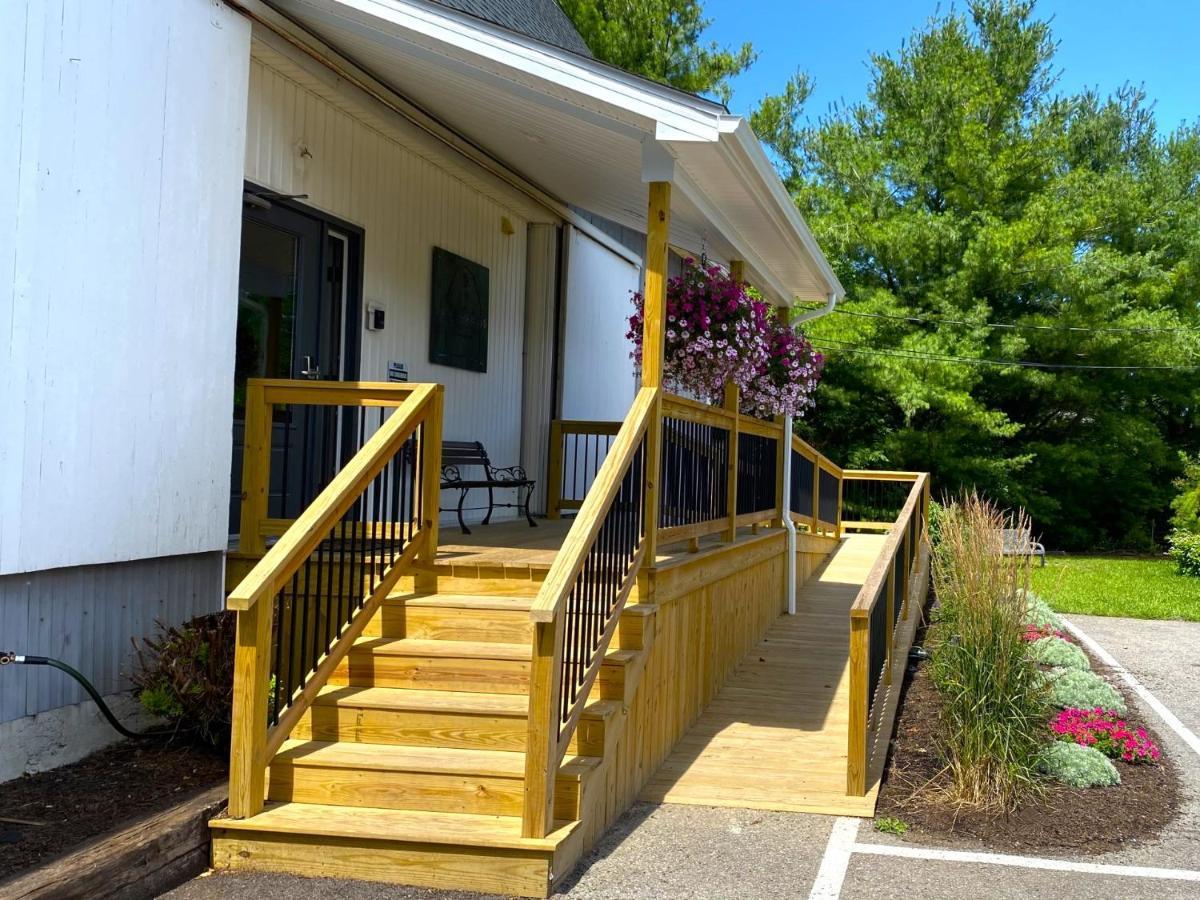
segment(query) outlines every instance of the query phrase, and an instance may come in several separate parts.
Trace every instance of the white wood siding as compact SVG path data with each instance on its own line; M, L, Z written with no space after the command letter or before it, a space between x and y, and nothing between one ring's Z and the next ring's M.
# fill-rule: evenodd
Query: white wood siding
M624 420L636 392L633 362L630 357L631 345L626 339L632 296L640 287L640 268L575 228L567 226L565 321L562 358L562 419Z
M213 0L162 0L156 3L115 0L10 0L0 5L0 291L0 574L220 549L226 542L231 391L249 27L244 19Z
M397 141L279 71L257 55L251 62L245 169L248 181L288 194L308 194L304 203L364 228L364 302L386 309L386 328L381 332L363 331L362 379L385 380L389 359L406 364L411 382L435 381L446 385L446 440L482 440L497 465L516 464L521 458L522 376L527 228L524 219ZM475 373L428 362L432 250L437 245L489 268L489 337L487 373Z

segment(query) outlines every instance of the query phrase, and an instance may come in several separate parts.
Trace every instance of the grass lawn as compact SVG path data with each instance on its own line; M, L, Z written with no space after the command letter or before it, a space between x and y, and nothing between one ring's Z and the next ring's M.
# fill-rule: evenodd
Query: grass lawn
M1048 557L1045 568L1033 565L1033 589L1060 612L1149 619L1173 619L1200 621L1200 579L1178 575L1173 561L1166 559L1146 559L1079 556Z

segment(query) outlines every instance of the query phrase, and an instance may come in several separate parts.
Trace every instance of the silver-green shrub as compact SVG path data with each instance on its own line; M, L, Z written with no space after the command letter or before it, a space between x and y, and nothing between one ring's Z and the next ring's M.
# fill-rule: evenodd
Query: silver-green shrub
M1055 780L1076 788L1104 787L1120 784L1120 774L1110 760L1102 753L1094 748L1073 743L1055 742L1046 746L1038 756L1038 769Z
M1047 675L1050 682L1052 702L1060 708L1101 709L1125 715L1127 710L1124 700L1116 689L1101 677L1092 672L1073 669L1052 669Z
M1024 591L1026 603L1025 619L1026 623L1041 628L1049 627L1055 630L1064 630L1064 625L1062 620L1043 599L1031 591Z
M1090 671L1090 663L1085 653L1077 646L1061 638L1054 636L1049 636L1033 642L1030 646L1030 656L1036 662L1054 667L1084 671Z

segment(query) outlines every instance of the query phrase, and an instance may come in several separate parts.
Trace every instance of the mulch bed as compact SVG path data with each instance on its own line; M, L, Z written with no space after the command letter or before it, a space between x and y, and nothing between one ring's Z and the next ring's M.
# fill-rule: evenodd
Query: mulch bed
M95 753L74 764L0 784L0 881L61 855L90 839L149 814L164 811L228 778L227 752L177 743L165 747L161 741L125 741Z
M1157 765L1133 765L1114 759L1122 783L1108 788L1076 789L1049 782L1044 796L1021 807L1009 816L957 809L937 797L938 789L948 784L949 778L942 772L935 737L940 700L923 662L908 674L901 699L901 706L877 807L877 817L895 817L910 826L905 839L948 844L982 844L994 850L1027 854L1045 850L1068 851L1078 854L1097 854L1121 849L1155 838L1180 810L1180 783L1175 767L1166 753ZM1130 720L1143 724L1156 744L1164 746L1149 722L1138 719L1134 705L1117 679L1109 679L1124 696L1130 708ZM1092 658L1093 670L1105 675L1105 668Z

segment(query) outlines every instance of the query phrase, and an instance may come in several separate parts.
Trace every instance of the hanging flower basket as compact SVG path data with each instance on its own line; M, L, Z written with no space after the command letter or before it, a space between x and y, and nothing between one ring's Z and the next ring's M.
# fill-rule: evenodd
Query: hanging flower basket
M715 266L705 266L686 258L682 274L668 281L666 293L664 380L669 389L713 403L720 403L726 383L733 383L740 389L743 412L762 417L784 414L800 415L813 403L812 396L820 376L822 361L805 338L772 317L767 304L751 295L743 285ZM627 335L634 347L631 355L639 372L642 367L644 298L639 292L633 296L635 311L630 317Z

